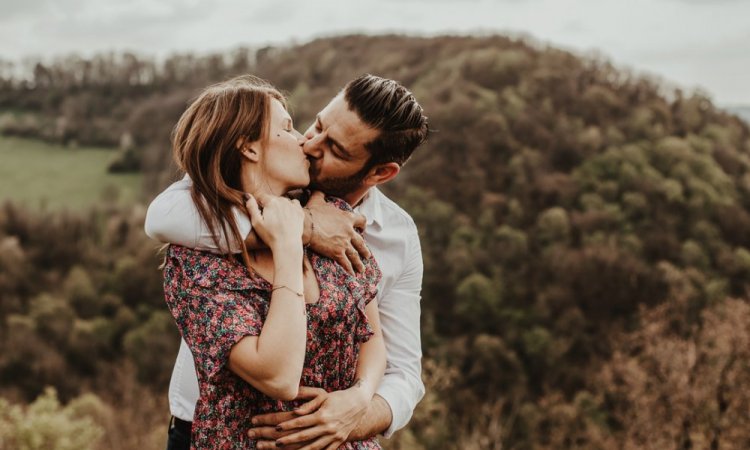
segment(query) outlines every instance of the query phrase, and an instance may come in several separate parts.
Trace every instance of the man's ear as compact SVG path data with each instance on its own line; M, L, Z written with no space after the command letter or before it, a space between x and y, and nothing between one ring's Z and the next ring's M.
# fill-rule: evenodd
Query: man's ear
M401 166L394 162L388 162L390 163L379 164L372 168L364 180L365 183L371 186L375 186L389 181L396 177L400 173Z
M237 149L244 157L253 162L258 162L260 157L259 149L259 145L257 141L253 142L249 141L243 136L238 139L235 145Z

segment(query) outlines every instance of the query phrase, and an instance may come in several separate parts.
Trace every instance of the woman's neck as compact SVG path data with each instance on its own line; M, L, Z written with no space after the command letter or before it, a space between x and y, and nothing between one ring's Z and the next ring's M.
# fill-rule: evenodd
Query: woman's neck
M291 189L287 187L278 185L271 180L267 180L259 170L243 170L243 176L241 182L243 192L248 193L255 196L263 194L268 194L276 196L281 196L287 193Z

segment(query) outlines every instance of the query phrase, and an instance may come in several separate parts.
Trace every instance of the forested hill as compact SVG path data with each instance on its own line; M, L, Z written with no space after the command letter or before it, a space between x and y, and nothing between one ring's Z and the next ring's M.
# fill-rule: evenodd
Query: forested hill
M424 106L434 133L386 191L412 214L420 228L425 264L423 299L423 338L428 392L407 433L416 448L488 448L501 440L506 448L704 448L743 448L750 438L750 304L750 130L745 122L716 107L705 96L666 88L657 81L617 69L608 62L505 37L457 37L349 36L317 40L297 47L245 49L210 56L178 55L158 64L134 55L105 55L88 60L70 58L35 68L33 79L0 81L0 132L58 141L119 146L120 157L113 170L141 169L148 174L150 192L163 187L169 176L169 132L189 100L204 85L244 72L259 75L289 93L295 121L302 129L347 80L366 72L397 79L411 89ZM485 442L486 446L470 447L469 442Z

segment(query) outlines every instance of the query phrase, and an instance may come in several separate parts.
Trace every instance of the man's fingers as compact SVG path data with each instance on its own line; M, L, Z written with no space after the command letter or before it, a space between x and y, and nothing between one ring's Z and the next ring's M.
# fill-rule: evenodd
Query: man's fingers
M346 253L347 259L350 261L351 265L356 272L363 272L365 268L362 262L359 254L357 250L353 247L352 247L348 249L347 248Z
M262 426L266 425L275 426L283 422L298 416L296 416L293 412L279 412L275 413L270 413L261 415L257 415L252 418L252 422L253 426Z
M351 241L352 245L361 257L363 259L367 259L371 257L371 254L369 249L367 246L363 237L357 234L353 237Z
M355 274L352 265L350 261L349 255L345 252L345 253L337 255L335 259L349 274L353 275Z
M365 216L361 214L355 213L352 215L354 216L354 220L353 224L354 228L356 228L360 230L364 230L366 227L366 223L367 221Z

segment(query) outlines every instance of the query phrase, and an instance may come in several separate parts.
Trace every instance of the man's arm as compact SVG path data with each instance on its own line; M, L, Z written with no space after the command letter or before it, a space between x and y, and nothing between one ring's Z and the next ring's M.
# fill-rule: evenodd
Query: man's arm
M393 419L392 413L388 402L381 396L375 394L366 411L355 428L350 434L348 440L352 441L363 440L381 433L388 429Z
M191 197L191 181L186 175L182 180L175 182L153 200L149 206L144 226L146 234L153 239L166 243L171 243L194 249L210 251L216 253L239 253L243 244L230 239L230 245L227 249L226 240L221 229L217 230L219 234L218 238L219 246L217 246L212 233L201 217ZM250 220L246 213L239 208L234 208L233 211L241 236L249 236L251 229Z
M380 321L385 343L387 356L387 365L385 374L368 411L368 415L372 414L374 421L363 420L355 431L358 435L372 436L381 432L387 439L397 430L404 427L409 421L416 406L424 395L425 391L421 376L420 297L423 274L423 265L420 241L415 227L409 237L405 254L406 262L402 273L394 284L379 300ZM384 428L378 421L389 413L393 417ZM388 405L388 412L382 405L383 400Z
M245 236L244 242L240 243L231 238L228 248L222 228L218 229L218 247L212 233L202 219L191 197L191 181L186 175L182 180L175 182L153 200L149 206L144 226L146 234L150 237L161 242L177 244L185 247L217 253L240 253L242 244L252 249L267 247L252 230L250 219L244 210L237 208L232 208L241 236ZM364 227L365 220L363 216L343 211L332 205L326 203L322 193L314 193L306 207L303 242L310 245L316 252L334 259L352 273L352 266L360 272L364 267L360 258L370 258L370 253L356 229Z

